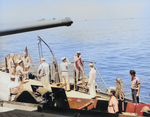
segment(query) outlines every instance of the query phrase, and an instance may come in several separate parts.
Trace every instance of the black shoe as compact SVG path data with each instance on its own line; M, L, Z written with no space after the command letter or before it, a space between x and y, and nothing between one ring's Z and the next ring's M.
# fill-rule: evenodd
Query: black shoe
M57 86L60 86L60 84L57 84Z

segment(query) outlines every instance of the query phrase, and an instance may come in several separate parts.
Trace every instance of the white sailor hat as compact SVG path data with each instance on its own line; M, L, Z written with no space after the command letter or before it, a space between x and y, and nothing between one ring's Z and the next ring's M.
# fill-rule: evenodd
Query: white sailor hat
M66 59L66 57L62 57L61 59L62 61Z
M91 63L88 65L91 67L95 66Z
M17 62L18 64L22 62L22 60L18 60Z
M42 61L45 61L45 58L41 58Z
M15 75L11 75L10 78L11 81L15 81Z
M15 75L11 75L11 78L15 78Z
M76 52L79 54L81 54L81 52L79 51Z

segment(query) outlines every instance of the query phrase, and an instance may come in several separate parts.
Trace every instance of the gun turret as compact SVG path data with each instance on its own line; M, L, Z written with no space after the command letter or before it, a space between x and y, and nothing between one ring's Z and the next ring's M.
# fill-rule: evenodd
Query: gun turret
M11 24L7 24L3 25L5 24L0 25L0 36L2 36L14 34L19 33L32 31L44 29L56 27L63 26L70 26L73 22L70 18L66 17L68 18L57 20L56 19L50 20L42 20L30 22L24 23Z

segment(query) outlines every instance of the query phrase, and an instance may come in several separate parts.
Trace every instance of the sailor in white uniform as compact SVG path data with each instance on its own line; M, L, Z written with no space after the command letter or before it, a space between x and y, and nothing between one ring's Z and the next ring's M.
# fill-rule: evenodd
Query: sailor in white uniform
M17 79L14 81L19 82L24 82L24 74L23 69L21 65L22 64L22 60L19 60L17 61L18 65L16 68L16 73Z
M81 52L79 51L77 51L77 53L74 57L74 64L76 72L76 80L78 83L78 79L79 80L81 76L81 71L83 74L83 78L84 76L83 63L81 59Z
M41 78L41 83L45 89L50 90L51 90L51 88L49 82L49 64L46 63L44 58L41 58L41 63L38 69L38 76L42 77Z
M89 73L89 82L88 80L89 88L89 92L91 96L91 98L94 98L96 95L95 84L96 86L96 71L93 64L92 63L90 64L89 65L91 69Z
M16 78L13 74L10 79L10 83L8 87L9 87L9 101L10 101L14 100L12 98L12 96L17 94L19 91L21 87L22 83L16 82Z
M24 66L24 72L27 79L28 79L28 74L30 67L31 61L29 57L29 54L28 56L26 52L25 51L23 58L22 58Z
M9 101L13 100L12 99L12 95L16 95L19 91L20 90L24 80L23 81L24 75L23 69L21 65L22 64L22 60L19 60L17 61L18 65L16 68L16 75L12 75L10 79L11 82L10 83L8 87L10 88L8 88L9 90Z
M68 70L68 66L72 64L71 63L66 57L64 57L60 60L62 60L62 64L61 62L60 67L62 74L62 83L67 83L67 87L66 85L65 88L67 91L70 91L70 84Z

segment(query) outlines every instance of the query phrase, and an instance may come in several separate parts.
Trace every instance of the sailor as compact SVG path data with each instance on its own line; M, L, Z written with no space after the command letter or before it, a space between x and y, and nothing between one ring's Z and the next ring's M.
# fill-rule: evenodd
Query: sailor
M88 80L89 88L89 92L91 96L91 98L95 98L96 94L95 86L96 84L96 71L93 64L91 62L89 65L90 69L91 67L89 74L89 82Z
M13 75L15 75L15 66L14 55L12 54L10 54L9 65L9 70L10 76Z
M68 91L70 91L70 86L69 77L68 70L68 66L72 64L71 63L66 57L64 57L60 60L62 60L62 64L61 62L60 67L62 74L62 81L63 83L67 83L67 86L64 88Z
M133 103L139 103L139 98L140 86L140 82L139 78L135 75L137 73L133 70L130 70L131 82L131 90Z
M80 72L83 72L83 76L84 76L83 63L81 59L81 52L79 51L77 51L77 53L74 57L74 64L76 72L76 81L78 81L80 77Z
M17 94L21 88L22 83L16 82L16 80L14 79L18 78L14 76L16 75L12 75L10 79L11 81L8 87L9 87L9 101L10 101L14 100L12 98L12 96Z
M49 64L45 62L45 58L41 58L41 63L38 69L38 76L41 77L41 83L45 89L49 90L50 92L51 88L49 82Z
M17 79L16 77L16 82L24 82L24 73L22 65L23 67L22 62L22 60L19 60L17 61L18 65L16 68L16 73Z
M22 57L24 67L25 77L28 78L28 74L30 67L31 62L29 56L28 57L27 52L25 52L23 58Z
M118 100L115 96L115 92L116 94L115 90L112 89L110 92L109 97L110 95L110 99L108 105L108 113L118 113L119 109L118 108Z

